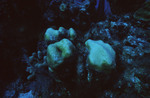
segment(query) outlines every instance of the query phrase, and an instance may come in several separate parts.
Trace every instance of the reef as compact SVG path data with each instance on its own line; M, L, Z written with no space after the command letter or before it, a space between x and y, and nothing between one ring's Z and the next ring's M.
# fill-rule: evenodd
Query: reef
M62 95L60 96L75 97L85 97L87 92L93 93L87 96L96 97L100 96L103 97L112 97L110 96L116 97L135 96L133 97L142 96L149 96L148 91L150 85L148 81L149 77L148 70L149 72L149 61L148 61L150 50L150 46L148 34L146 30L138 25L142 25L142 23L137 23L137 25L133 25L130 21L130 15L126 15L126 16L119 18L114 19L114 17L104 21L98 22L92 26L89 30L85 32L81 35L77 35L82 31L76 31L72 29L75 35L76 35L75 39L70 39L69 34L70 36L70 29L66 30L65 28L61 27L57 30L50 28L45 31L45 38L47 50L47 53L43 53L46 54L41 57L41 61L37 60L31 73L28 77L40 72L41 68L46 67L47 72L48 72L55 76L52 77L56 83L63 83L69 93L66 95ZM127 91L120 95L118 93L126 89ZM54 32L59 36L52 37ZM29 58L35 58L33 53ZM45 62L42 58L46 58L47 56L47 60ZM37 54L38 60L40 56L38 56L40 52L38 52ZM40 51L46 52L46 49ZM40 65L40 70L34 70L39 68ZM127 94L129 90L131 94ZM52 97L56 95L48 95ZM40 62L43 62L42 65ZM136 95L134 94L136 91Z
M145 1L138 0L134 3L129 0L126 1L122 0L69 0L38 0L32 3L29 7L29 9L24 6L18 1L12 3L2 0L3 6L0 6L0 10L7 7L7 3L14 4L6 10L0 13L1 18L10 22L6 22L2 21L0 24L0 42L2 58L2 72L0 82L2 86L0 89L2 91L0 95L5 98L82 98L150 98L150 60L149 62L150 55L150 38L149 11L149 0ZM119 8L116 6L120 3L120 7L125 1L125 4L129 3L128 10L123 6ZM32 16L36 17L36 15L39 15L37 19L32 20ZM13 79L8 80L11 75L12 73ZM33 5L37 5L32 10L31 7ZM26 5L30 2L24 1ZM8 27L14 28L9 30ZM21 16L23 18L16 19ZM17 22L15 25L15 18ZM25 20L22 22L25 16ZM5 25L1 24L5 23Z

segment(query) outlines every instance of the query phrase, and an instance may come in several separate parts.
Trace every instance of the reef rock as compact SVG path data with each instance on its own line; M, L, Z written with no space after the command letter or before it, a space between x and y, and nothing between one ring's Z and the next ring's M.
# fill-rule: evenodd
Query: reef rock
M53 44L50 44L47 49L47 61L50 68L54 68L54 69L64 62L64 60L72 56L74 51L75 47L72 43L72 42L67 39L62 39L62 40Z
M96 70L97 71L101 71L108 72L110 68L111 69L115 67L115 52L111 46L109 44L105 43L101 40L95 41L90 39L86 41L85 44L86 46L89 50L88 61L89 67L90 67Z

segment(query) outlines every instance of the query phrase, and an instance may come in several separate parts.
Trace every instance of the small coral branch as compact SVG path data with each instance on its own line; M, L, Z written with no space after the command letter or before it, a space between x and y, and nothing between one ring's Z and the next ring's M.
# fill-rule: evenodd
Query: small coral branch
M46 55L45 57L41 51L36 52L38 53L33 52L35 53L32 53L32 55L28 57L26 55L24 58L28 66L26 70L26 71L30 73L30 75L26 78L29 80L30 80L34 77L37 72L37 70L43 67L47 66L46 59Z

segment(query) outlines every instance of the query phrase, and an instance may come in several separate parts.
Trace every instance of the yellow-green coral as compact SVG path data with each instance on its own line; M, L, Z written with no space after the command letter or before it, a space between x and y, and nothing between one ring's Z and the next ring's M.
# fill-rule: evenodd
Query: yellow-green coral
M70 55L71 57L75 48L71 41L70 41L67 39L62 39L62 40L53 44L50 44L47 49L47 59L48 65L52 68L56 68L57 67L64 62L64 60L70 57Z
M90 39L86 41L85 44L88 49L89 49L88 62L90 67L98 71L107 71L107 70L112 68L114 67L113 65L115 61L115 52L111 46L109 44L105 43L101 40L95 41Z

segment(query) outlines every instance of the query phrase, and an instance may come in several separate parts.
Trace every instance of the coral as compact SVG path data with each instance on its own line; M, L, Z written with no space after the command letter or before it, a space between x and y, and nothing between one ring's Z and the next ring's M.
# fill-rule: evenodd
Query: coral
M147 58L150 56L146 55L150 53L150 43L140 38L138 38L134 36L130 36L132 35L128 36L126 37L128 38L124 39L123 43L127 45L123 46L122 56L121 57L122 61L124 61L131 66L138 66L142 65L144 68L144 66L148 66L149 61L148 63Z
M60 26L58 30L56 30L52 28L48 28L45 33L45 40L50 41L55 41L65 37L66 38L71 39L69 40L74 40L76 37L76 33L74 29L72 28L71 28L68 30L64 29L66 28L61 27Z
M54 40L58 39L58 38L60 34L58 30L55 30L51 28L48 28L45 33L45 40Z
M64 62L64 60L72 56L75 48L71 41L70 41L67 39L62 39L62 40L53 44L50 44L47 49L47 62L49 66L49 67L54 69L58 67L58 66Z
M59 8L61 12L62 11L65 11L67 7L67 5L63 3L62 3Z
M32 57L31 55L28 59L26 56L26 60L25 58L27 65L28 63L28 66L26 70L26 71L30 73L30 75L26 78L29 80L31 80L35 75L38 71L39 68L40 70L42 66L43 67L47 66L46 58L48 57L42 55L45 55L45 53L43 53L40 51L36 52L38 53L32 53Z
M103 71L114 68L114 65L113 65L115 62L115 52L112 47L108 44L103 42L104 41L98 40L100 41L94 41L89 39L89 41L88 39L85 43L87 47L89 50L88 62L90 67L91 67L98 71Z
M68 30L69 34L70 40L74 40L77 36L75 30L72 28L71 28Z
M95 24L93 23L91 28L86 32L76 29L76 31L72 28L68 29L68 30L63 27L59 27L58 29L49 28L51 32L47 33L47 40L43 42L49 44L49 46L40 46L39 49L41 50L29 57L30 61L35 61L32 63L28 63L31 65L27 69L31 74L28 78L36 76L35 80L38 80L29 88L34 88L33 92L34 91L39 93L38 89L33 87L39 86L37 87L44 90L39 92L43 93L47 87L46 95L54 96L58 94L59 96L58 90L56 90L58 86L55 87L50 90L52 84L48 80L54 79L56 86L60 83L64 83L62 87L60 86L58 87L63 88L64 85L73 97L85 97L89 91L92 93L92 97L96 95L96 97L120 97L128 95L128 96L138 94L137 96L148 95L149 89L150 77L148 73L149 71L149 59L150 47L148 36L144 34L144 29L138 29L137 24L140 28L141 24L142 26L141 22L133 25L128 21L132 20L128 14L120 18L114 16L107 20L99 22ZM45 63L43 72L41 73L42 65L38 65ZM41 52L45 51L46 49L47 56ZM130 90L132 93L128 94ZM54 32L56 34L50 34ZM47 60L43 60L44 57ZM44 78L50 78L47 80ZM64 95L59 95L62 97ZM49 39L54 38L51 40Z

